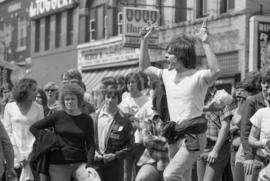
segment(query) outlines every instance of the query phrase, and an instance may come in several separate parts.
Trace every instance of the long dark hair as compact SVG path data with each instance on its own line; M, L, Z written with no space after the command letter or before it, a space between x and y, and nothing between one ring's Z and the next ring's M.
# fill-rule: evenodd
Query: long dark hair
M181 61L184 67L191 69L196 67L196 59L195 44L195 40L192 38L184 35L175 39L170 42L166 49L169 54L172 54L176 56L178 61Z
M19 82L14 86L12 91L13 97L16 102L23 102L28 99L29 94L29 90L31 89L33 85L37 84L37 81L33 79L29 78L24 78L20 80L19 81Z

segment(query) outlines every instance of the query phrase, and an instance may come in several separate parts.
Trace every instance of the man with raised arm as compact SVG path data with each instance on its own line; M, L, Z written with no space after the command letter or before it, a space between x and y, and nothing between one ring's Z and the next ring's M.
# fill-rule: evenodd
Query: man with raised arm
M179 130L183 124L193 127L195 122L202 122L206 119L202 116L203 110L204 100L208 87L212 85L220 74L220 67L216 57L209 44L209 38L205 19L197 36L201 40L206 56L209 68L204 70L196 70L196 62L195 43L194 39L185 35L174 39L169 43L165 57L168 63L168 69L161 69L151 66L148 51L148 40L155 30L155 27L145 28L142 31L139 65L141 70L148 74L153 74L161 78L165 85L170 119L174 125L170 131L174 133L177 129ZM186 181L190 180L191 174L191 169L192 165L203 151L206 141L206 121L204 121L205 124L197 129L197 134L190 135L169 141L169 154L170 162L163 174L164 181Z

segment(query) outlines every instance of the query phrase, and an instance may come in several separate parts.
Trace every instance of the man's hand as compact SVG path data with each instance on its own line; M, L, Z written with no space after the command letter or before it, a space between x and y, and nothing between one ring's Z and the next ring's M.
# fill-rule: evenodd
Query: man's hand
M11 168L7 169L6 173L8 178L16 178L17 176L17 174L14 168Z
M95 161L99 161L103 160L103 156L96 152L94 158Z
M148 40L151 36L156 30L157 29L153 26L148 26L150 27L143 27L143 28L140 33L142 38L145 40Z
M196 35L203 43L207 43L209 39L209 35L208 37L209 34L207 28L207 19L205 18L199 31Z
M244 163L244 170L246 175L251 175L252 173L253 164L253 160L245 160Z
M110 154L107 154L103 155L103 159L105 163L109 162L115 159L116 155L114 154L108 153Z
M209 164L214 164L218 156L218 152L216 150L213 150L208 154L207 161Z
M29 162L25 159L23 160L13 166L16 168L22 168Z
M141 130L140 121L138 118L135 118L134 115L131 119L132 127L133 125L134 130L139 129L137 130Z

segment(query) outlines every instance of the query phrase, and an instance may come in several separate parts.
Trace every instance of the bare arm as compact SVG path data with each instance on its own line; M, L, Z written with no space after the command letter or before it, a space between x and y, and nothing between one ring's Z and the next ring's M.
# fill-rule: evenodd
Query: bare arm
M249 144L254 147L257 148L263 148L263 145L259 139L260 131L260 129L256 128L258 127L252 126L248 140Z
M202 45L206 55L208 65L210 69L210 74L206 77L204 78L208 81L206 82L211 82L215 81L218 77L220 73L220 66L216 56L213 51L209 43L209 32L208 34L206 23L207 19L205 19L199 32L197 35L198 38L202 41Z
M218 154L219 154L221 148L228 137L229 129L230 126L230 122L226 120L222 120L224 121L221 121L221 128L218 135L217 140L214 146L212 151L208 154L208 158L207 159L208 163L213 164L216 160L218 158ZM228 117L227 119L229 119Z
M148 49L148 45L149 39L152 34L154 31L154 27L151 27L151 28L148 32L147 28L144 28L141 33L142 34L140 48L139 66L139 69L147 74L155 75L159 77L160 75L160 69L157 68L153 66L151 66ZM144 36L142 35L145 34Z
M218 152L219 152L221 148L225 141L228 137L229 130L230 126L230 122L228 121L221 121L221 128L219 132L217 140L213 149L214 150Z
M216 80L220 74L220 66L217 60L217 58L209 44L210 43L203 42L203 47L207 58L207 62L209 66L211 74L207 77L205 78L208 82L212 82Z

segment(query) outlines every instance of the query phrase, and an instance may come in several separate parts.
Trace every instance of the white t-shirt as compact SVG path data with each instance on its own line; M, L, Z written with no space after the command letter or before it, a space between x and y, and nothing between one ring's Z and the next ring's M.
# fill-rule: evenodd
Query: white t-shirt
M160 73L162 77L165 86L167 98L169 113L171 121L178 123L180 123L184 120L192 118L199 116L203 113L203 108L205 96L209 85L211 85L206 81L205 77L210 75L210 70L196 70L192 69L185 72L183 77L179 83L175 83L174 80L177 73L175 69L174 70L162 69Z
M268 107L267 107L259 109L250 119L250 121L256 128L260 129L260 141L267 139L270 139L270 108ZM261 150L265 155L266 151L265 149L264 149Z
M135 115L143 106L150 98L148 96L142 95L142 96L134 98L129 96L130 97L127 97L123 100L122 101L118 106L121 111L126 114ZM135 140L136 144L137 143L141 142L140 135L140 133L137 129L134 134Z
M27 113L26 115L22 114L19 108L16 103L17 102L12 102L7 104L4 111L4 115L3 124L9 136L14 149L15 157L15 164L25 159L28 159L28 157L31 151L32 151L32 147L35 140L35 138L29 130L30 126L34 123L44 118L44 114L42 106L35 102L33 102L31 107Z
M144 95L142 95L142 96L134 98L129 96L122 100L122 102L118 105L120 106L118 106L120 110L124 113L128 114L135 115L139 110L149 99L149 97Z

